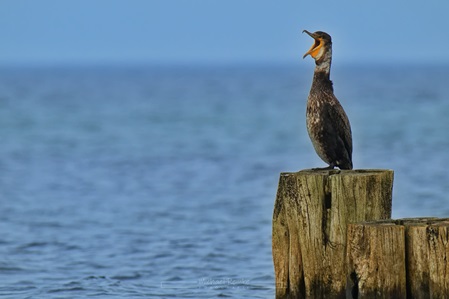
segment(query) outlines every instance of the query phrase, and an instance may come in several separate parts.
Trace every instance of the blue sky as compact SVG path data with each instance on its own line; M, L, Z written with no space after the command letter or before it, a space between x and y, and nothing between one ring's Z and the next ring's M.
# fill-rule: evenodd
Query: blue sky
M312 44L310 37L300 33L304 29L311 31L324 30L333 36L334 61L356 63L368 61L372 63L449 63L449 1L385 0L371 1L349 0L334 1L268 0L0 0L0 64L20 64L159 63L197 63L282 62L291 63L301 60L302 55Z

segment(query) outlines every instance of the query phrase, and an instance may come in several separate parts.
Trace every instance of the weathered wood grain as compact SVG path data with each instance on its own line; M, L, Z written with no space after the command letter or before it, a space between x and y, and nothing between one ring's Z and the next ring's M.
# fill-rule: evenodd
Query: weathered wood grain
M347 224L354 222L381 219L387 219L391 217L392 190L393 182L393 171L389 170L326 170L320 171L307 170L294 173L281 173L273 217L273 256L276 279L276 298L346 298L346 248Z
M406 287L405 233L404 225L397 225L391 221L383 222L367 222L348 225L347 266L348 288L347 298L366 299L376 298L395 299L407 298Z
M430 294L433 299L449 299L449 218L429 224L427 231L427 236L429 251Z

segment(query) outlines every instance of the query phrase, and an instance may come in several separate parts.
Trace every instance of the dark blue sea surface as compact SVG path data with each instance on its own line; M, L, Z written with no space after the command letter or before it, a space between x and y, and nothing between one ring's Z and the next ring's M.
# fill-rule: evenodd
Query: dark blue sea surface
M314 67L280 66L244 66L238 67L137 67L8 68L0 70L0 297L10 298L273 298L275 289L271 250L271 220L279 173L326 166L314 152L305 128L305 106ZM449 217L449 67L374 66L366 67L335 66L332 75L336 95L346 110L353 128L355 168L386 168L395 170L393 214L394 218L420 216Z

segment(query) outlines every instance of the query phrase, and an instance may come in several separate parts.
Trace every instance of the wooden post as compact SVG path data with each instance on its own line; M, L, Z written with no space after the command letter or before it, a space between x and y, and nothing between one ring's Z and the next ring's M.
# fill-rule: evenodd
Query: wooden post
M348 224L348 231L347 260L347 279L348 283L347 294L347 298L361 299L380 298L388 299L392 298L399 299L406 299L406 287L405 234L404 227L396 224L392 221L383 222Z
M437 219L435 218L411 218L407 219L402 219L397 221L405 226L405 241L406 246L405 250L407 271L406 275L407 285L407 293L410 299L424 299L429 298L430 290L429 252L429 248L427 240L427 229L428 223Z
M410 218L405 219L356 223L348 225L347 246L347 275L348 287L347 298L409 298L413 299L426 298L449 298L449 219L427 218Z
M273 216L272 247L276 281L276 298L346 298L346 243L347 224L355 222L382 219L387 219L391 217L391 212L393 177L393 170L325 170L319 171L306 170L295 173L281 173Z
M415 299L424 298L449 298L449 219L429 218L413 218L397 220L406 227L406 236L407 276L407 287L409 298Z
M446 219L439 222L431 223L428 227L427 232L427 236L429 248L429 254L430 286L430 292L433 298L449 299L449 219Z

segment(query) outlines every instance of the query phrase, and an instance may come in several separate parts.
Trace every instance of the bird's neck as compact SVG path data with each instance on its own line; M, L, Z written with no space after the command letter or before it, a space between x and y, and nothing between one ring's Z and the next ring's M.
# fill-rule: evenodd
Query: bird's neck
M312 92L333 92L333 84L330 78L331 59L332 59L331 49L330 49L324 53L323 56L316 60L316 64L311 91Z
M330 79L329 72L324 71L315 69L312 85L311 89L311 93L315 93L328 92L333 93L333 84L331 80Z
M323 55L319 59L315 61L316 65L315 69L315 73L319 72L324 73L326 74L328 79L330 78L330 73L332 57L332 49L330 48L326 51L325 51Z
M329 74L321 71L315 71L314 75L311 89L311 93L315 93L328 92L333 93L333 84L331 80L329 78Z

